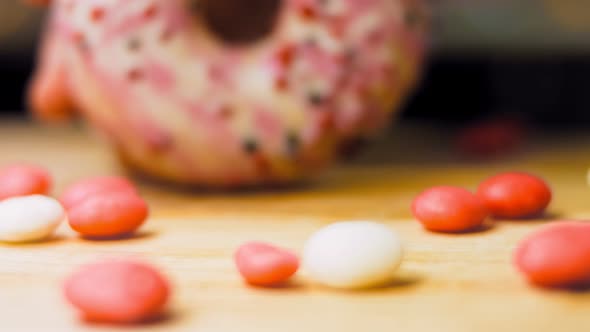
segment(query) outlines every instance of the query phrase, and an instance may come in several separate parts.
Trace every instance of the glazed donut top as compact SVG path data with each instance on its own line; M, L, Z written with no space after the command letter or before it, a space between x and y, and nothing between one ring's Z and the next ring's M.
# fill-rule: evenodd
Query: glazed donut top
M143 118L143 124L135 126L144 133L147 120L160 137L155 142L190 138L212 148L206 153L223 151L264 149L268 155L280 155L314 146L328 132L336 139L368 134L385 124L386 115L400 102L415 82L424 52L424 8L420 0L283 0L278 12L275 27L269 35L252 43L235 45L227 43L213 33L192 0L55 0L53 15L55 28L99 80L129 119Z

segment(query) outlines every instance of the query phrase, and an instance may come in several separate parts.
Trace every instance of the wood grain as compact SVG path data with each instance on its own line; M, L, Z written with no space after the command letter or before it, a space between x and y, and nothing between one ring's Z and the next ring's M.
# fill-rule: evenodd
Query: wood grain
M526 284L510 264L512 250L519 239L550 219L519 222L501 221L488 231L458 236L426 233L412 220L408 208L412 198L425 187L437 184L453 184L473 188L485 177L501 170L527 170L545 176L554 188L555 197L550 212L559 217L590 217L590 193L585 183L586 168L590 165L590 135L576 132L539 134L523 152L503 161L480 163L463 162L447 148L448 134L444 128L407 125L396 128L393 134L372 147L362 159L334 169L309 186L282 190L234 193L187 192L143 182L140 189L151 204L152 217L137 238L108 242L93 242L78 239L65 225L51 242L22 246L0 245L0 326L2 331L119 331L110 326L89 326L78 320L74 311L64 303L60 291L61 280L76 266L103 257L132 256L147 260L164 269L173 281L176 290L169 318L156 323L119 330L245 332L256 331L436 331L440 332L503 331L588 331L590 327L590 293L573 293L538 290ZM244 286L234 270L231 257L234 249L242 242L255 239L272 241L299 251L308 236L323 225L342 219L373 219L385 222L401 234L406 245L407 255L397 281L389 288L359 292L334 291L312 284L301 274L290 288L263 290ZM56 176L56 194L68 183L87 176L122 172L108 149L84 130L71 128L41 128L22 122L5 120L0 123L0 165L16 161L31 161L46 165Z

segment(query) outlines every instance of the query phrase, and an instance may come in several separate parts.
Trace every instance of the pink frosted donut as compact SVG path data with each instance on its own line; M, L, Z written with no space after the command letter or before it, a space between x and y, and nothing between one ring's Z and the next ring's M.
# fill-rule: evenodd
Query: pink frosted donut
M339 152L350 143L379 132L416 83L424 52L424 38L427 22L425 9L421 0L285 0L279 3L272 31L262 38L246 43L229 43L214 32L206 16L207 4L219 0L53 0L49 31L40 59L40 65L31 89L31 103L38 116L50 119L61 118L68 114L68 105L75 105L96 128L100 129L115 147L126 164L145 174L177 182L207 186L228 187L291 182L314 173L338 157Z

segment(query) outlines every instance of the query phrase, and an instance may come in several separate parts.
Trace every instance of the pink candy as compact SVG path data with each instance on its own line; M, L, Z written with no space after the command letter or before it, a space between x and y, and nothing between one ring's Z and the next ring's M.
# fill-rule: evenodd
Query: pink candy
M34 195L34 194L47 195L51 189L52 183L51 175L43 168L37 166L21 164L22 165L14 165L6 167L0 170L0 200L12 197Z
M240 246L236 252L234 258L238 270L247 283L258 286L273 286L281 284L285 282L296 273L299 267L299 260L296 255L285 249L279 248L272 245L258 242L252 242Z
M92 196L107 192L109 193L116 192L122 192L137 193L137 191L132 183L128 180L122 177L110 176L106 176L102 177L95 177L79 181L68 187L60 197L60 201L65 208L69 209L84 200Z

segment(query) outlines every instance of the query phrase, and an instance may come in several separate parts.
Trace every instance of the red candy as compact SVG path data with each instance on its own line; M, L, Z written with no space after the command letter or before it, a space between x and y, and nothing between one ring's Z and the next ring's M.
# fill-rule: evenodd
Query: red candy
M101 238L118 237L128 235L137 230L144 222L148 215L148 207L144 200L136 194L124 191L118 192L106 192L87 198L68 210L68 220L70 225L74 230L87 237L96 238Z
M263 243L253 242L242 245L236 252L234 258L238 270L247 283L258 286L275 286L283 283L296 273L299 267L299 260L297 256L290 251Z
M132 183L128 180L122 177L116 177L96 177L80 181L67 188L61 196L59 200L66 209L69 209L89 197L103 193L124 192L137 193L137 191Z
M481 198L492 215L502 218L522 218L534 216L541 214L550 203L552 196L551 190L545 181L535 176L524 173L513 172L500 174L490 178L481 183L477 191L477 195Z
M422 193L413 201L412 208L413 215L419 220L426 229L438 232L462 232L472 230L481 226L487 217L487 212L482 201L470 192L462 188L447 186L441 186L429 189Z
M456 143L457 149L465 156L477 158L492 158L502 156L510 153L514 151L522 144L525 134L524 128L515 120L496 119L470 126L459 133Z
M132 323L143 322L161 314L169 298L170 288L167 280L154 268L142 263L127 261L107 261L84 266L65 281L64 288L64 295L70 303L81 311L85 319L96 322L117 323Z
M546 226L525 238L517 247L514 257L514 264L527 278L531 282L537 285L547 287L571 287L590 286L590 224L581 222L565 221Z
M29 165L14 165L0 169L0 200L12 197L34 195L34 194L47 195L51 189L52 183L51 175L44 169L40 167Z

